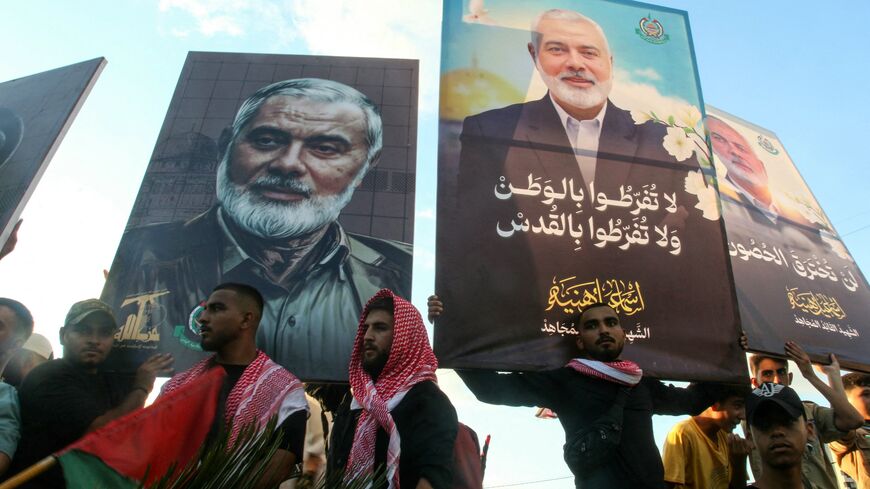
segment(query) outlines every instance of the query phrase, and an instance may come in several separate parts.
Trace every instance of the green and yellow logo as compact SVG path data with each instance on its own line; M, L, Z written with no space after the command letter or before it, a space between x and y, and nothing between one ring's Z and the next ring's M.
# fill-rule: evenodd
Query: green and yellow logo
M641 38L650 43L655 44L663 44L669 40L669 35L665 33L664 27L660 21L654 18L653 19L651 14L639 20L638 28L634 30Z
M757 139L758 143L764 150L773 155L779 154L779 151L769 139L761 135L759 135Z

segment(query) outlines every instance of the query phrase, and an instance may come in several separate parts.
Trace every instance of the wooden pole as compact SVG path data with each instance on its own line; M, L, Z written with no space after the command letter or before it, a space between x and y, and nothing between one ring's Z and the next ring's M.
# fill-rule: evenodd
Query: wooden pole
M0 485L0 489L13 489L18 487L50 469L57 464L57 459L53 456L49 456L17 474L1 484Z

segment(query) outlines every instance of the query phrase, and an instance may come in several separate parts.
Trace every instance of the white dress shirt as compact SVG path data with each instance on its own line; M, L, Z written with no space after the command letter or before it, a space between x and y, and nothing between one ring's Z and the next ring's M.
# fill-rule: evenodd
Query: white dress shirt
M587 188L594 180L598 148L602 124L607 105L606 102L594 119L584 120L578 120L569 115L550 95L550 99L554 106L559 116L563 126L574 150L575 157Z

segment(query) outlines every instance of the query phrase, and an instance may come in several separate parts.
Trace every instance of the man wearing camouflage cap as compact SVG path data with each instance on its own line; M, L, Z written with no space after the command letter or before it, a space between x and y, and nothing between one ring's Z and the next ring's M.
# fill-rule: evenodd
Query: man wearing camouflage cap
M42 364L31 371L21 386L19 392L22 417L22 438L13 465L15 470L22 470L75 441L83 435L143 406L157 376L171 373L172 357L165 354L154 355L139 367L132 380L111 375L100 370L111 350L118 323L108 305L96 299L89 299L75 303L70 310L60 331L60 341L63 346L63 357ZM64 487L62 474L58 468L34 480L32 487L49 488Z

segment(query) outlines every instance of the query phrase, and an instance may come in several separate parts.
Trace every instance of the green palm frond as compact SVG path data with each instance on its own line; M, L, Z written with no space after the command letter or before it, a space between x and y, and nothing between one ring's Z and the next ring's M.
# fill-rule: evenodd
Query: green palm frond
M261 431L255 424L242 427L233 447L229 449L229 430L225 430L214 442L202 447L198 456L174 475L177 467L173 467L149 489L253 489L280 444L280 434L276 429L276 419L272 418Z
M199 454L186 466L177 471L177 467L171 467L168 472L155 482L149 489L253 489L261 478L281 441L281 432L277 430L277 420L273 416L262 430L255 424L242 427L233 447L229 449L229 430L225 430L219 437L207 446L202 447ZM375 488L387 486L383 470L378 470L374 474L345 482L341 476L298 484L296 489L364 489L370 486ZM300 477L300 473L296 472L290 478Z

